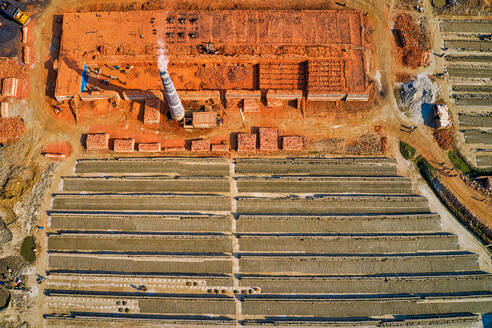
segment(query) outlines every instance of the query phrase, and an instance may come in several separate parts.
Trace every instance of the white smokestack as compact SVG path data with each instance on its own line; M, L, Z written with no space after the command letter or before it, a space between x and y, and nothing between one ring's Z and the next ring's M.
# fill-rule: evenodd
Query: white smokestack
M158 47L159 45L158 52L159 56L158 57L158 67L160 72L167 72L167 71L169 60L166 54L166 52L163 41L162 40L158 40Z
M164 89L164 93L166 97L171 116L175 120L182 120L184 117L184 109L181 102L176 90L173 84L170 76L167 71L169 60L166 54L163 41L159 39L158 44L159 45L158 52L158 67L160 72L160 76L163 84Z

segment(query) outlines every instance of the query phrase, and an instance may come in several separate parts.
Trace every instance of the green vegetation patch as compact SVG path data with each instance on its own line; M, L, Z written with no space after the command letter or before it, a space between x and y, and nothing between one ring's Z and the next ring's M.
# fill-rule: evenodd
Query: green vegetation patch
M454 167L462 173L467 175L471 179L481 176L492 176L492 170L488 168L477 168L470 164L461 154L458 149L454 149L448 152L448 157L452 162Z
M24 239L21 246L21 254L24 259L28 262L34 262L35 258L35 254L34 250L35 246L34 237L32 236L28 236L24 238Z
M403 157L412 161L418 169L420 174L432 189L436 195L441 201L459 220L467 229L471 231L485 244L490 244L492 241L492 235L489 229L472 214L446 187L441 184L436 174L436 170L431 164L427 162L425 158L418 154L414 148L400 140L400 151ZM491 172L476 169L469 165L456 149L448 152L448 156L455 168L471 177L475 177L479 175L486 175Z
M448 157L453 164L454 167L460 171L465 174L469 173L473 170L472 169L461 156L458 152L452 150L448 152Z
M437 7L440 8L438 7L443 7L447 4L447 0L432 0L433 6Z
M416 151L413 147L406 143L402 141L400 141L400 152L404 158L408 160L412 160L414 157L416 153Z

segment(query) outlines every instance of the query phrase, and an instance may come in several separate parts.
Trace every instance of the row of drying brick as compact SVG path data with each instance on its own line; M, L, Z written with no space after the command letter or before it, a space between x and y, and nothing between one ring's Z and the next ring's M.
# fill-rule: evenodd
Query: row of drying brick
M86 149L90 151L107 150L110 148L110 139L109 134L103 133L93 133L87 134L86 143ZM163 150L166 151L186 151L184 146L167 147L162 150L161 143L157 142L152 142L150 143L137 143L137 150L140 152L159 152ZM112 148L114 152L129 153L135 151L135 140L132 138L126 138L122 139L114 139ZM210 150L210 140L198 140L192 142L192 151ZM223 144L212 145L212 151L228 151L230 146ZM207 145L207 149L203 148Z
M279 137L277 128L260 128L258 133L259 137L259 149L265 151L273 151L278 150ZM103 150L108 150L110 147L110 136L106 133L92 133L87 135L86 142L86 149L90 151ZM229 144L212 144L210 140L205 139L191 141L191 151L196 152L225 152L230 150ZM253 151L257 149L257 134L240 133L237 137L237 151ZM303 137L299 136L282 136L282 149L287 151L302 150L304 145ZM135 149L135 140L131 138L113 139L113 152L132 153ZM136 146L139 152L161 152L161 144L157 142L151 143L140 143ZM168 147L163 151L185 151L185 147Z
M102 133L87 134L86 145L87 150L109 150L109 134ZM113 150L116 152L133 152L135 148L135 140L130 138L125 139L114 139L113 144ZM138 151L145 152L156 152L161 151L161 143L139 143L137 147L138 147Z

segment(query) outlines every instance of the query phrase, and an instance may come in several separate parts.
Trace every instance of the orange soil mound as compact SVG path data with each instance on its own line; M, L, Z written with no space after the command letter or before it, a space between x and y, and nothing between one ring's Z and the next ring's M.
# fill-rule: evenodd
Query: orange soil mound
M450 150L453 139L453 133L452 128L448 128L446 129L439 129L434 131L433 135L440 148L444 149L445 150Z
M397 73L395 77L396 82L406 83L416 78L416 74L404 73L400 73L402 72L398 73Z
M23 122L20 118L16 117L17 118L0 118L0 143L5 144L12 143L18 140L25 130L25 126Z
M429 37L424 27L418 24L414 18L414 17L408 14L401 14L396 17L394 24L393 32L395 39L398 61L402 64L409 67L414 68L425 65L428 59L428 53L430 49L430 42Z

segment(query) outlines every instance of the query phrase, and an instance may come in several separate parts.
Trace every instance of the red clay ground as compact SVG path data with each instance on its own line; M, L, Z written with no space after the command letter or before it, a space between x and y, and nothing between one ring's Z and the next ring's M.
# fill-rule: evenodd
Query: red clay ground
M20 118L0 118L0 144L8 144L13 143L18 140L25 130L25 126L23 122Z

